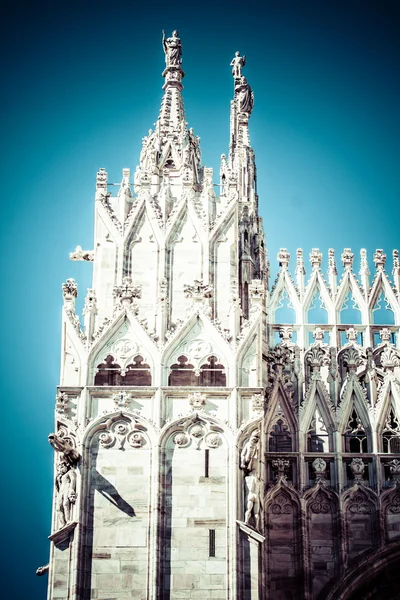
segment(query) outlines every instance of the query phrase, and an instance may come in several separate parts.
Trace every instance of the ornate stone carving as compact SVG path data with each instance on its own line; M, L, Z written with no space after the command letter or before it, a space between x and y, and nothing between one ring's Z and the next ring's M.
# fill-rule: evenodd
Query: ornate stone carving
M96 187L97 189L102 188L106 188L107 186L108 178L108 174L105 168L100 168L98 174L97 172L96 181Z
M191 406L192 410L204 410L204 408L206 404L206 395L199 392L193 392L195 393L189 395L188 397L190 406Z
M72 505L75 504L77 496L76 491L76 474L70 463L66 459L61 459L57 466L57 473L55 481L56 491L57 489L56 504L56 509L58 520L58 528L62 528L72 520Z
M120 450L124 450L126 443L133 448L139 448L143 446L147 443L146 439L142 432L140 431L138 423L132 418L125 416L120 415L112 417L105 423L105 429L99 435L99 443L103 448L108 449L115 446Z
M77 245L75 251L70 253L69 256L70 260L77 261L82 261L80 260L86 261L93 262L94 258L94 251L84 250L82 250L81 246Z
M240 56L240 52L236 50L235 55L230 64L233 68L232 69L232 74L235 79L241 78L242 76L242 68L245 66L246 62L246 56Z
M178 432L174 437L174 443L179 447L183 447L188 445L190 441L189 437L186 433L182 432Z
M67 408L68 402L68 394L65 392L61 392L60 390L56 396L56 412L60 414L65 414Z
M203 284L203 280L194 280L194 285L184 284L184 293L186 298L190 298L195 301L201 301L204 299L212 298L213 294L213 286L208 284Z
M323 458L319 457L312 462L312 467L315 474L315 477L317 482L319 481L323 482L325 480L327 464Z
M280 493L275 497L274 502L271 506L271 512L274 514L293 514L293 507L288 496L284 493Z
M345 248L341 256L342 262L345 269L352 269L354 258L354 253L352 253L350 248Z
M123 277L122 285L114 287L113 292L113 296L122 307L129 307L133 303L135 309L135 303L133 302L135 298L141 299L141 285L134 285L132 279L129 277Z
M373 260L374 260L375 265L378 270L383 270L385 269L386 259L387 258L382 249L377 249L374 254Z
M391 339L391 333L390 329L386 328L382 328L379 332L379 335L382 343L386 343L386 344L390 343Z
M400 483L400 460L396 459L394 459L389 462L389 467L392 478L392 484L396 484Z
M385 371L394 371L394 368L400 366L400 353L392 346L387 346L383 351L380 356L381 364Z
M128 408L130 406L132 399L130 395L127 392L121 391L112 396L113 401L116 407L124 408Z
M88 288L87 290L87 294L85 298L85 305L83 311L84 315L92 313L96 314L97 312L97 301L95 291L94 289Z
M366 465L361 458L353 458L350 464L349 463L349 467L353 475L355 483L356 482L360 482L363 480L363 476Z
M325 332L320 327L316 327L313 332L313 337L315 341L315 343L319 343L322 344L324 340L324 336Z
M279 457L271 461L272 466L275 472L275 479L277 483L282 481L286 482L287 478L288 471L290 466L290 460Z
M263 282L259 279L253 279L250 284L248 290L249 288L249 293L250 295L253 299L258 298L264 299L265 291Z
M219 447L222 443L221 436L217 433L210 433L205 436L205 444L211 448L215 448Z
M70 440L59 433L51 433L48 437L48 441L55 451L62 453L63 457L69 464L74 465L79 461L80 457L79 453L73 446L70 442Z
M368 502L367 503L366 498L363 493L357 492L352 498L349 504L348 509L350 513L355 514L371 514L372 508Z
M281 248L277 256L277 258L280 267L287 268L289 264L290 258L290 253L288 252L286 248Z
M252 432L249 440L247 441L242 450L240 460L240 468L244 470L249 472L253 471L256 467L256 462L258 458L258 446L260 438L260 433L258 429Z
M65 303L66 302L74 302L74 299L77 298L78 294L78 287L74 279L70 278L66 280L66 282L62 284L62 289Z
M322 260L322 254L319 250L318 248L313 248L309 256L309 259L312 266L313 270L319 270L321 266Z
M42 576L49 572L49 562L48 564L41 566L36 570L36 575L38 576Z
M251 398L251 408L254 413L259 413L263 412L265 404L265 399L263 394L254 394Z
M319 491L313 500L310 505L310 510L315 514L327 514L332 512L332 505L328 502L324 492L323 491Z

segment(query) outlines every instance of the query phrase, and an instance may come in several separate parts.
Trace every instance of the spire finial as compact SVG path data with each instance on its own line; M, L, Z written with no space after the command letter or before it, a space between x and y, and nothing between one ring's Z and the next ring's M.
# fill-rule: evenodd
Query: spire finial
M164 30L162 32L162 43L165 56L166 67L162 74L166 81L163 87L165 89L168 84L178 87L181 91L182 87L181 81L184 75L184 73L181 67L182 61L182 44L177 30L173 30L171 37L166 37Z
M242 76L242 68L245 66L246 62L246 56L240 56L240 52L238 50L235 54L235 55L230 64L231 67L232 65L232 74L235 80L238 79L240 80Z

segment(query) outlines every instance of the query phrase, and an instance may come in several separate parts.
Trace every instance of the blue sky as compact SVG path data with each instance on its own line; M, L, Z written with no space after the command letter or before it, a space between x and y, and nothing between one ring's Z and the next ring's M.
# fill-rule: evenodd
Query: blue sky
M157 118L162 92L164 58L161 46L161 32L178 28L183 42L184 94L187 120L201 138L203 162L218 171L220 154L228 151L229 107L233 86L229 62L237 49L248 57L245 74L255 93L255 106L250 123L251 140L257 156L259 201L274 273L279 247L303 248L307 260L311 247L319 247L326 257L328 247L335 247L338 260L344 247L351 247L358 257L360 248L367 247L371 265L374 248L385 248L391 270L391 250L400 246L399 120L399 2L386 0L309 1L297 0L230 2L158 2L138 4L121 0L56 3L18 3L3 10L2 54L3 66L1 103L3 216L2 256L3 282L3 364L8 366L2 379L4 488L1 499L7 519L2 528L5 539L2 561L6 575L1 587L10 586L8 597L45 599L46 578L35 578L35 567L47 562L52 484L52 451L46 437L53 428L54 397L59 374L61 306L61 283L72 276L80 283L80 308L90 280L90 264L71 263L67 255L78 244L87 249L93 246L93 207L95 175L99 167L107 167L111 181L120 181L122 167L136 168L142 139Z

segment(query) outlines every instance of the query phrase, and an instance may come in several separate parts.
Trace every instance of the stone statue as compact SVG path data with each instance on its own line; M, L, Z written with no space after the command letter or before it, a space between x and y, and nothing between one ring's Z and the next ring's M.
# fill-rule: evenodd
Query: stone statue
M56 512L57 510L59 528L61 528L71 521L71 509L76 500L76 476L75 472L69 463L65 460L61 460L57 466L57 473L55 483L57 492L56 505Z
M247 500L245 516L245 524L249 524L251 518L253 515L255 522L255 526L257 527L259 512L260 505L259 496L259 481L255 476L251 475L244 478L247 490Z
M260 437L260 432L257 430L251 434L250 438L244 446L241 453L241 459L240 468L250 472L255 469L255 463L257 456L258 444Z
M166 38L164 30L162 32L163 36L162 41L166 62L166 66L169 67L173 66L178 68L182 62L182 46L180 38L178 36L178 31L174 30L171 37Z
M233 68L232 69L232 74L234 78L241 78L242 76L242 68L245 66L246 62L246 56L241 57L239 52L238 50L235 54L235 55L230 64Z
M235 90L237 94L239 102L239 111L241 112L251 114L254 104L254 94L252 90L245 77L241 77L240 82L236 87Z
M80 457L80 455L73 447L70 443L58 435L54 433L48 435L48 439L50 444L56 452L63 453L65 459L68 463L72 465L77 463Z

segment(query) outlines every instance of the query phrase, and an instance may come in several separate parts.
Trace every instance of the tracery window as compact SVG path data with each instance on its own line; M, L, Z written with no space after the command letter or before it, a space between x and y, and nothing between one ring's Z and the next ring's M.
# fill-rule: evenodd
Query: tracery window
M368 452L368 437L364 426L354 407L351 414L346 428L344 432L344 451L350 453L364 453Z
M329 452L329 435L324 422L317 408L316 410L310 424L307 434L307 448L308 452L316 452L320 453Z
M400 453L400 427L399 422L394 412L393 407L391 407L390 413L389 413L385 424L382 432L383 452L388 453Z
M140 354L133 359L134 362L126 367L126 372L124 377L121 377L121 385L128 386L151 386L152 382L151 371L149 365L144 363L144 358Z
M216 356L210 356L204 364L200 366L200 370L196 370L194 365L189 363L188 358L184 355L178 357L177 362L171 366L171 371L169 377L169 386L188 386L192 387L199 386L208 386L212 387L221 386L226 387L226 375L224 365L219 363Z
M104 362L97 366L98 371L95 376L94 385L103 386L151 386L152 380L150 366L144 363L144 359L140 354L133 359L133 363L127 366L125 370L125 375L121 375L121 365L114 363L114 359L112 355L108 355Z
M292 438L289 426L282 412L280 410L278 413L278 418L275 423L272 427L270 431L269 442L269 452L292 452Z
M103 363L96 366L98 370L95 376L94 385L101 386L113 386L120 385L120 372L121 368L119 364L114 363L114 358L112 355L108 355Z
M200 379L199 386L221 386L226 387L226 377L224 365L218 363L217 360L218 360L216 356L211 356L207 359L207 363L203 364L200 368Z
M171 372L169 376L169 386L194 386L198 385L197 383L198 377L196 377L194 365L188 363L188 359L185 355L178 356L177 362L171 366Z

